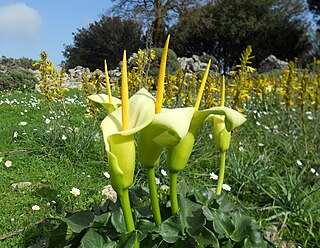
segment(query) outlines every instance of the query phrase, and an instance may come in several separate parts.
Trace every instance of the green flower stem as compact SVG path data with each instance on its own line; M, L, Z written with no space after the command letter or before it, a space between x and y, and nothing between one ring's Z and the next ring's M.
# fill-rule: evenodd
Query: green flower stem
M170 195L171 207L172 215L173 215L177 214L178 208L177 188L177 184L178 172L170 172Z
M157 188L156 184L155 175L155 171L154 167L147 167L146 169L148 181L149 191L150 193L151 203L153 214L154 219L157 226L160 226L162 222L161 217L160 209L159 205Z
M119 195L120 201L124 216L127 232L131 232L135 230L135 228L132 214L130 202L129 197L129 193L128 189L124 189L121 195Z
M224 177L225 168L226 152L227 151L223 151L221 152L220 153L220 167L218 180L216 192L216 195L220 195L222 190L222 186Z

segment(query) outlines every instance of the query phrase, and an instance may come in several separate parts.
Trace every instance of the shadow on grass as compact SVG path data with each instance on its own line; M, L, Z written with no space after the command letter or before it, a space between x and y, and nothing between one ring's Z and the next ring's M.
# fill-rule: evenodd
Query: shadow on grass
M34 190L32 194L36 197L42 199L46 199L47 202L50 203L51 207L54 207L57 213L60 214L63 212L63 203L59 195L61 195L61 191L58 190L53 188L50 188L50 185L46 184L41 184L39 187Z

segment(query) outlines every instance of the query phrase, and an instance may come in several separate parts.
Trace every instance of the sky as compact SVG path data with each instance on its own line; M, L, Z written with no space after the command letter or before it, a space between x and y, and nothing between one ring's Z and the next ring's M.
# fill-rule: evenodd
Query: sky
M16 58L26 57L38 60L41 51L46 51L48 55L48 60L53 62L57 67L64 59L62 52L64 49L64 45L68 45L73 44L73 34L79 29L83 27L87 28L90 23L101 19L101 14L105 13L112 5L111 0L31 0L19 1L9 0L0 0L0 59L2 56Z

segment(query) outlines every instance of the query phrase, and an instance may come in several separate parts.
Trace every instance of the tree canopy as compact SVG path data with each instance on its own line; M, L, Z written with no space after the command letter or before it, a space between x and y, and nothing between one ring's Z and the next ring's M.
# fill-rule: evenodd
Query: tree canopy
M93 69L102 68L104 58L108 61L109 69L117 66L122 57L123 50L126 49L128 54L135 52L140 48L144 48L142 40L146 39L149 47L163 47L162 43L169 32L171 36L170 46L179 57L205 54L215 57L217 65L225 71L235 65L241 53L248 45L252 46L254 57L253 65L257 66L263 59L272 54L283 60L292 59L298 57L303 59L307 56L316 56L319 50L317 36L311 32L311 25L308 21L308 4L315 12L319 11L319 0L311 0L307 1L301 0L200 0L195 1L187 0L147 0L143 1L127 0L113 0L114 4L111 13L120 15L112 17L103 15L101 19L91 24L86 28L78 29L74 36L74 43L65 46L64 56L67 69L80 65ZM153 36L143 34L150 33L153 28ZM147 23L152 24L149 29Z
M119 17L111 17L103 16L100 20L90 24L88 28L84 28L78 29L77 33L74 33L74 43L70 45L66 45L63 54L66 60L65 64L67 68L72 68L79 65L87 67L91 70L102 69L104 65L103 60L106 59L109 68L113 68L117 67L122 58L123 50L127 50L128 54L135 52L141 47L141 39L142 31L141 26L134 21L130 20L123 20Z
M307 0L309 7L310 11L315 15L315 19L318 27L318 31L320 34L320 0Z
M199 0L146 0L142 1L130 0L111 0L114 2L114 6L112 8L112 12L124 18L134 19L140 23L145 28L151 28L153 36L153 43L155 47L162 47L164 42L167 30L170 24L174 18L181 16L186 12L189 8L201 5L203 1Z
M248 45L252 46L255 57L255 63L259 63L263 59L271 54L283 60L301 56L310 49L310 43L307 24L303 17L305 6L302 1L292 0L263 0L259 1L251 0L218 0L214 2L201 7L191 9L185 15L178 20L180 21L169 30L172 35L172 46L178 56L205 53L212 55L226 68L233 66L238 59L240 54Z

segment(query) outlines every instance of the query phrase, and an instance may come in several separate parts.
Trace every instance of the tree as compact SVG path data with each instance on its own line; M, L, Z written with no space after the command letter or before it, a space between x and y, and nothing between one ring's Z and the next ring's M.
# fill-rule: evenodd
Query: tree
M144 28L149 28L153 29L153 42L155 47L162 47L165 39L165 34L168 27L174 18L183 15L188 9L192 7L198 6L204 1L196 0L146 0L142 1L130 0L111 0L114 2L114 6L112 8L112 12L123 17L128 17L136 20L142 24Z
M106 58L109 68L115 68L122 59L123 50L127 50L127 54L130 54L136 51L142 46L141 39L142 31L141 26L134 21L130 20L121 20L120 17L113 17L103 16L100 20L90 24L88 28L84 28L78 29L77 33L73 33L74 37L74 43L70 45L66 45L63 54L66 60L65 62L66 68L73 68L78 65L87 67L91 70L99 69L103 69L104 64L103 62Z
M315 15L315 18L317 23L318 29L317 31L320 33L320 0L307 0L309 6L309 10Z
M272 54L281 59L291 59L298 57L307 52L310 47L307 22L302 18L305 8L303 1L293 0L263 0L259 1L251 0L217 0L212 4L208 4L202 7L189 10L170 31L172 35L172 49L180 56L206 53L215 57L220 65L225 70L234 66L242 51L249 45L251 45L255 56L254 65L256 66L263 59Z

